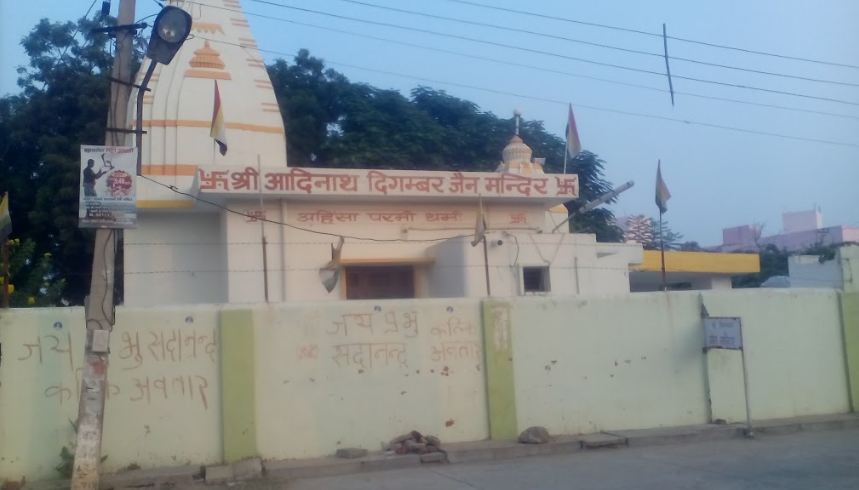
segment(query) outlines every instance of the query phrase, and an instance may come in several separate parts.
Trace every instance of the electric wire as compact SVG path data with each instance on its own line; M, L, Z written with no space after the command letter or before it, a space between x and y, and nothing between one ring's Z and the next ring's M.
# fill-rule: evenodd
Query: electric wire
M646 69L566 55L559 53L530 48L456 34L447 33L421 28L405 26L397 24L347 16L339 14L272 2L265 0L252 0L259 3L270 5L292 10L356 22L427 34L499 47L548 56L610 68L662 77L666 77L665 73ZM774 89L745 84L726 82L682 75L672 75L672 78L701 83L796 97L838 103L855 106L859 106L859 102L850 101L831 97L820 96L797 92ZM188 2L202 5L196 2Z
M57 59L52 66L51 71L55 70L56 68L65 56L71 44L68 44L63 50L60 54ZM93 0L83 17L84 19L88 18L97 0ZM80 24L78 23L75 28L71 36L72 41L80 32Z
M359 0L337 0L337 1L389 11L429 18L505 31L522 33L545 38L558 40L595 47L654 57L663 58L663 53L627 48L619 46L580 39L526 29L440 15L424 12L377 4ZM731 70L805 81L853 87L859 87L859 83L834 80L761 70L711 62L693 58L669 55L670 60L685 62ZM251 0L260 3L269 3L259 0Z
M221 204L181 190L177 186L160 182L145 175L139 175L139 177L165 188L177 194L190 198L194 200L223 210L227 212L247 218L314 234L335 237L337 238L342 237L360 241L392 243L393 242L434 242L443 241L455 238L463 238L471 235L463 234L443 237L420 239L363 237L339 233L327 232L308 228L289 223L256 216L233 209Z
M614 25L585 21L524 10L504 7L467 0L445 0L449 2L461 4L539 18L619 31L661 38L662 34ZM758 55L805 62L855 69L859 70L859 65L790 55L716 43L675 36L665 36L669 39L687 43Z
M859 144L784 134L730 126L645 113L627 111L583 104L573 103L575 107L616 114L661 120L689 125L713 128L737 132L794 140L857 148L859 148ZM565 106L571 102L561 100L484 87L456 82L447 81L367 67L325 59L329 64L393 76L433 83L453 86L491 93L556 104ZM291 56L294 54L278 51L252 47L237 43L208 38L200 37L212 42L241 47L283 56Z
M421 49L457 56L511 66L524 68L571 77L595 81L667 94L670 90L635 83L587 75L529 64L472 54L384 37L309 23L260 14L248 13L253 16L337 33ZM695 98L777 109L788 111L822 115L841 118L859 120L859 116L797 107L743 100L684 91L675 90L674 94L687 96Z

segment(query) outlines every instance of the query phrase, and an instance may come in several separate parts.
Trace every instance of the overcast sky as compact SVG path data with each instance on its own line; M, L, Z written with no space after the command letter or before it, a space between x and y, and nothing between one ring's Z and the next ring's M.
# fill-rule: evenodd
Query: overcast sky
M353 80L407 92L417 85L429 85L478 103L482 108L506 117L517 107L529 119L543 120L550 131L562 136L566 118L565 104L373 72L359 67L399 73L574 104L582 145L607 161L607 177L616 184L633 179L636 184L613 209L618 214L657 214L653 200L656 160L662 159L663 175L673 195L666 218L687 239L710 245L720 243L722 227L764 222L766 235L781 231L781 212L821 207L826 225L845 224L859 227L859 86L812 82L672 60L671 74L850 102L833 102L674 79L676 91L846 115L838 117L677 95L673 108L668 94L528 68L510 66L276 21L247 15L261 49L291 52L304 47ZM667 0L543 1L473 0L477 2L657 33L665 21L670 36L859 66L859 2L852 0L721 0L701 1ZM475 38L540 51L664 73L664 59L549 38L392 12L338 0L243 0L245 13L257 13L479 56L496 58L568 73L666 89L666 77L573 61L558 57L323 16L270 5L276 3ZM444 0L362 0L371 3L500 25L661 54L661 38L487 9ZM82 16L92 0L0 0L0 95L17 92L14 67L27 62L19 40L41 17L64 21ZM781 59L669 40L670 55L745 68L859 85L859 69ZM847 146L781 138L609 112L597 108L851 144ZM154 0L137 0L138 19L159 10ZM268 62L280 56L265 52Z

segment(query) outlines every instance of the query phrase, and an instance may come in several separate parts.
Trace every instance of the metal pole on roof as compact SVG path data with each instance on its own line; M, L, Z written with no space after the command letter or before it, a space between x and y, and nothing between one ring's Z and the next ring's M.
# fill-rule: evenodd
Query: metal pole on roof
M551 233L555 232L560 228L567 223L576 215L588 212L600 205L614 198L621 193L634 186L634 181L629 181L611 191L600 196L593 200L586 203L576 211L568 215L566 219L552 229Z

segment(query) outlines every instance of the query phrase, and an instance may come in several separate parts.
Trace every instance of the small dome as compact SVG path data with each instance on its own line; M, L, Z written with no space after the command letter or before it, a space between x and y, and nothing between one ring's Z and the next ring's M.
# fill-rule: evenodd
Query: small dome
M532 149L527 145L523 141L518 135L514 135L503 150L502 155L503 163L508 164L508 165L513 162L530 162L532 155Z
M208 41L205 41L204 46L201 48L194 51L194 57L189 61L190 66L197 68L205 68L224 69L225 65L220 57L220 53L211 47Z

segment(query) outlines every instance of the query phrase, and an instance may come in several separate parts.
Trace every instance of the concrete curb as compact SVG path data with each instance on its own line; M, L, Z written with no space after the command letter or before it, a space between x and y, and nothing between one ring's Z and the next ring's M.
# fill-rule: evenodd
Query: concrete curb
M581 438L574 436L560 436L554 438L546 444L522 444L515 441L485 441L449 444L444 446L448 456L448 462L454 464L509 459L523 457L558 454L569 454L582 450Z
M417 466L421 464L420 456L416 454L400 455L388 455L375 453L363 458L351 459L346 459L330 457L305 460L280 460L268 461L264 463L266 476L275 479L291 479L341 475L360 472L399 469L412 466Z
M448 463L457 464L512 459L524 457L569 454L581 451L603 450L607 448L638 447L718 440L742 437L745 432L745 424L709 424L692 426L604 432L578 436L555 436L547 444L522 444L515 441L479 441L444 445ZM255 458L228 465L207 466L205 474L208 485L229 485L236 481L259 478L262 473L264 480L277 481L330 476L416 467L422 465L421 458L418 454L400 455L388 455L380 453L372 453L365 457L353 459L329 457L311 459L261 461ZM203 475L201 467L185 466L179 467L132 471L102 476L102 487L115 489L149 487L158 488L178 485L189 486L201 484ZM756 435L778 435L809 431L817 431L859 429L859 414L842 414L759 421L752 423ZM25 484L26 489L49 490L68 488L68 480L53 480ZM422 464L440 464L437 462L428 462Z

